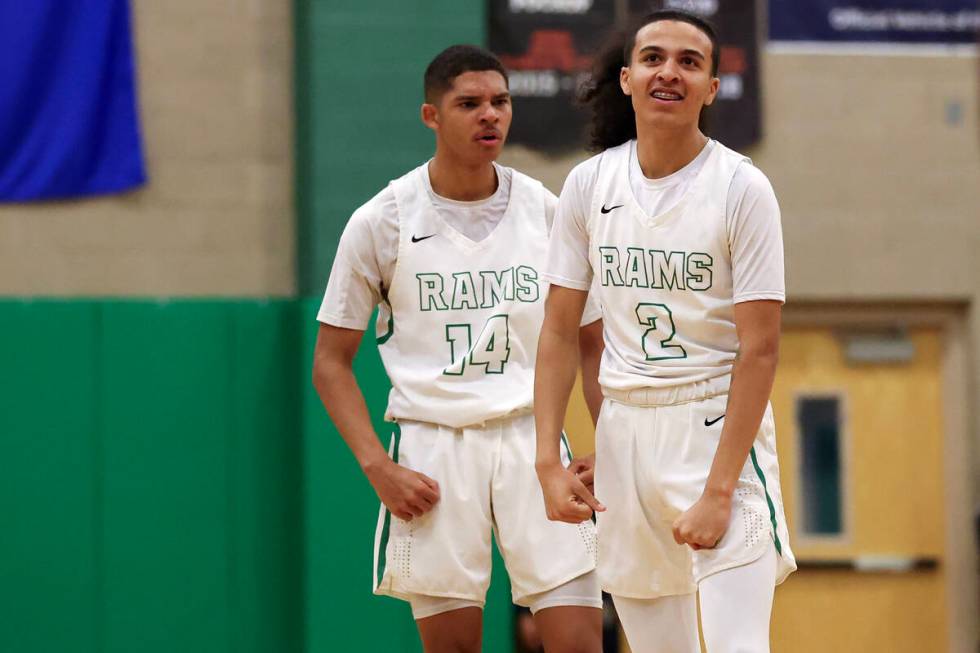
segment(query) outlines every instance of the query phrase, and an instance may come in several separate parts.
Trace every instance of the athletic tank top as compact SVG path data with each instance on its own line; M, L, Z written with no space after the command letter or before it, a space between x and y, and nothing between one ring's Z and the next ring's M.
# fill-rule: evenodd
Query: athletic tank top
M423 165L391 183L397 206L400 231L397 264L378 317L377 332L380 353L392 385L385 419L426 421L456 428L530 411L533 397L533 371L547 285L539 279L539 268L545 259L548 237L545 213L545 192L541 183L513 170L509 202L503 218L486 238L476 243L449 226L436 212L425 188Z
M738 164L748 159L718 143L678 204L656 216L648 216L638 204L629 184L630 142L604 151L587 220L590 242L589 256L596 279L593 286L603 307L605 347L599 380L603 387L621 390L643 387L667 387L701 381L730 373L739 346L734 323L732 270L726 211L728 190Z

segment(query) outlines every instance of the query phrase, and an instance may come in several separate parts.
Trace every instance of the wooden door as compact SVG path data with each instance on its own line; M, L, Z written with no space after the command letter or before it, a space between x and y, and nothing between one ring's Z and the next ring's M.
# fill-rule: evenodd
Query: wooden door
M828 327L789 327L784 330L779 369L772 398L776 420L784 499L793 547L801 568L777 590L773 619L773 651L777 653L870 652L919 653L947 651L946 602L943 556L945 545L941 331L937 328L915 328L903 337L914 353L907 362L857 363L846 361L843 338ZM813 428L814 414L835 412L838 420L836 453L831 426ZM836 483L833 474L835 452L838 469Z

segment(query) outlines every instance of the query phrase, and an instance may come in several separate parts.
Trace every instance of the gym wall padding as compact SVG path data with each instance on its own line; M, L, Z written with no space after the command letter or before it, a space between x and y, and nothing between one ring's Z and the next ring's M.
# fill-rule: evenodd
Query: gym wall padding
M371 595L372 544L379 502L317 399L310 380L318 301L55 301L0 300L2 386L0 403L0 651L15 653L185 653L416 652L420 649L408 606L398 601ZM510 652L512 617L506 575L498 555L485 616L484 651ZM355 365L380 434L390 433L381 420L388 387L370 328Z
M300 652L302 638L300 453L298 308L294 302L195 302L1 301L3 389L0 395L0 509L4 530L0 542L0 650L13 653L236 652Z

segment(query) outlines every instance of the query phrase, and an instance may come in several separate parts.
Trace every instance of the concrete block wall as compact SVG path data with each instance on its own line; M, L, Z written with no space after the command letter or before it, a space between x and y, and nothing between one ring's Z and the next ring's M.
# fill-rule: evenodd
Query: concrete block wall
M76 201L0 205L0 296L289 296L295 291L295 229L292 205L293 154L292 53L291 3L248 0L212 2L132 0L139 104L149 180L144 187L128 194Z

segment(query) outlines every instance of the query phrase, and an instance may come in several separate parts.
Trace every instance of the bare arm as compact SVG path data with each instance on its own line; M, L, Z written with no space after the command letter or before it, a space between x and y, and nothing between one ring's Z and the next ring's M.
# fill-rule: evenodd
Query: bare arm
M604 347L603 338L603 323L601 319L581 327L579 331L579 345L583 392L594 425L597 421L603 399L601 388L598 381L600 362Z
M536 469L544 493L546 509L549 519L578 523L591 517L592 511L605 509L594 498L582 482L571 472L562 466L559 451L560 435L570 393L574 384L578 357L570 354L578 349L579 325L587 296L587 292L552 285L547 298L545 318L539 338L536 363L534 400L537 441Z
M582 390L593 424L596 426L603 399L601 388L598 382L598 374L602 352L604 347L602 331L602 320L597 320L580 328L579 333L579 343L580 365L582 373ZM590 492L594 492L594 478L595 456L594 452L588 455L574 459L568 467L585 485Z
M756 436L770 396L777 366L780 330L781 304L776 301L751 301L734 305L734 316L740 347L734 366L723 428L718 447L712 462L705 488L698 502L678 518L674 524L674 536L678 543L686 543L696 549L713 547L724 534L729 522L732 498L740 474Z
M381 500L395 516L405 520L424 514L439 500L439 484L424 475L396 464L389 457L374 431L363 395L353 374L352 363L365 332L320 324L314 355L313 383L325 408Z

